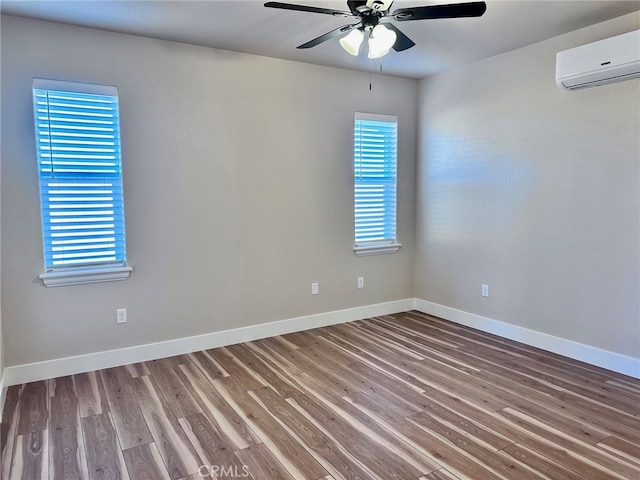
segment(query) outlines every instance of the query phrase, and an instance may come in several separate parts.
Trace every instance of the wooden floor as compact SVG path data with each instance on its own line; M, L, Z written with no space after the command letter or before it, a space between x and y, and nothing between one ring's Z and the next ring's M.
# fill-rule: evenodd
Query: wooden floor
M209 478L269 480L289 479L472 480L518 479L583 480L640 479L640 381L415 312L407 312L160 360L9 387L3 414L0 449L1 479L196 479Z

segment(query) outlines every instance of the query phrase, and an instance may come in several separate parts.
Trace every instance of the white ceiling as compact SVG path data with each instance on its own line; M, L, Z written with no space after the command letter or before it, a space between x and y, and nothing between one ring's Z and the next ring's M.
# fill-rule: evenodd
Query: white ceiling
M308 50L296 50L296 46L353 20L325 15L263 8L263 2L254 0L216 1L117 1L94 0L74 1L21 1L1 0L0 7L2 13L36 18L156 38L323 65L360 70L380 70L379 60L371 64L363 51L357 59L343 51L336 38ZM473 18L429 20L395 23L418 45L404 52L392 52L381 60L384 73L414 78L420 78L452 67L498 54L635 11L640 11L640 0L615 1L517 0L506 1L488 0L485 16ZM348 11L346 1L322 0L294 0L290 2ZM434 1L428 0L396 0L390 11L410 6L452 3L469 0Z

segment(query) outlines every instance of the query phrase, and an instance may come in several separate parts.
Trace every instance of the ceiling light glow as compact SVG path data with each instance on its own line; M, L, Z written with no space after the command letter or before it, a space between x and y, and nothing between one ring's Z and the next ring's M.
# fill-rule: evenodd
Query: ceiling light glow
M342 38L339 41L344 50L353 56L357 56L359 51L360 46L364 38L364 34L362 30L358 29L353 29L349 34Z
M370 34L368 43L369 45L369 49L368 58L373 59L380 58L387 54L396 42L397 35L394 31L389 29L382 24L377 24L372 30Z
M368 49L368 58L373 59L380 58L387 54L396 42L397 36L395 32L381 23L372 28L367 27ZM341 45L350 55L357 56L365 36L365 32L359 28L351 31L344 37L339 40Z

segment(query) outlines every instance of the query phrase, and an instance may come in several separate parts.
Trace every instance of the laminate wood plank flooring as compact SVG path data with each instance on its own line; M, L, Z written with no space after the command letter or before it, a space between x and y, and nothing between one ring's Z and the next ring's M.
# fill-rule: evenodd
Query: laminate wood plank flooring
M200 479L311 480L640 480L640 380L413 311L363 320L162 359L8 387L0 428L0 480L195 480Z
M205 373L192 364L179 367L184 384L193 391L207 417L224 438L227 443L235 450L239 450L260 442L248 424L242 417L242 411L238 408L234 408L227 400L224 395L224 391L216 387ZM247 392L239 385L238 394L234 396L236 402L240 402L241 399Z
M132 479L147 480L171 480L160 454L154 442L123 450L124 458Z
M84 442L80 425L80 419L77 398L74 388L72 376L57 378L52 387L49 406L50 411L49 440L49 473L52 478L86 478L88 475L85 455Z
M92 372L77 374L73 376L80 415L81 418L109 412L109 407L101 380L99 378L99 372L93 371Z
M9 474L15 441L18 422L18 412L19 414L18 403L22 385L15 385L8 387L0 427L0 479L4 479L9 478Z
M184 389L184 385L179 378L175 369L181 365L187 363L186 359L184 362L167 359L162 359L144 363L145 367L161 390L165 393L165 397L175 415L179 418L198 413L202 413L197 403L193 398L189 391ZM180 358L184 360L185 356Z
M133 391L160 454L172 480L177 480L196 471L202 462L170 407L162 392L150 375L130 379Z
M37 431L41 431L47 428L48 412L48 406L47 381L38 381L25 384L20 394L19 407L19 419L17 433L19 435Z
M81 419L82 427L84 435L86 456L89 478L91 480L129 480L129 476L125 465L124 458L120 445L117 439L110 413L104 413L85 417Z
M135 400L126 370L122 367L101 370L100 375L108 401L112 418L117 435L122 448L126 450L132 447L144 445L153 441L150 431L140 410L140 406Z
M214 381L227 402L233 406L247 425L251 432L255 432L257 440L267 445L274 455L295 478L318 478L326 476L327 472L316 460L308 449L302 444L280 423L255 401L247 391L243 390L241 385L236 384L231 377L227 379Z
M15 445L10 470L10 479L32 479L49 478L48 443L48 430L41 430L19 435L15 439Z
M210 471L215 466L225 465L230 467L234 471L242 471L242 465L232 449L228 445L216 429L203 414L195 414L182 419L180 421L188 437L197 451L199 456L202 460L195 471L204 471L211 475ZM201 470L202 465L206 467Z
M264 444L260 444L235 452L238 458L247 471L251 473L256 478L262 478L272 480L293 480L291 473L286 470L280 462L278 462L269 449Z

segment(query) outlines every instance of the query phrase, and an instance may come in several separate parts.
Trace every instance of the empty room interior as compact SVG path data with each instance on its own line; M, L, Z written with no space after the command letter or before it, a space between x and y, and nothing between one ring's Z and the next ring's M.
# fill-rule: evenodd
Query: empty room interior
M0 480L179 480L220 479L277 480L640 480L640 1L299 0L292 3L253 1L0 1Z

